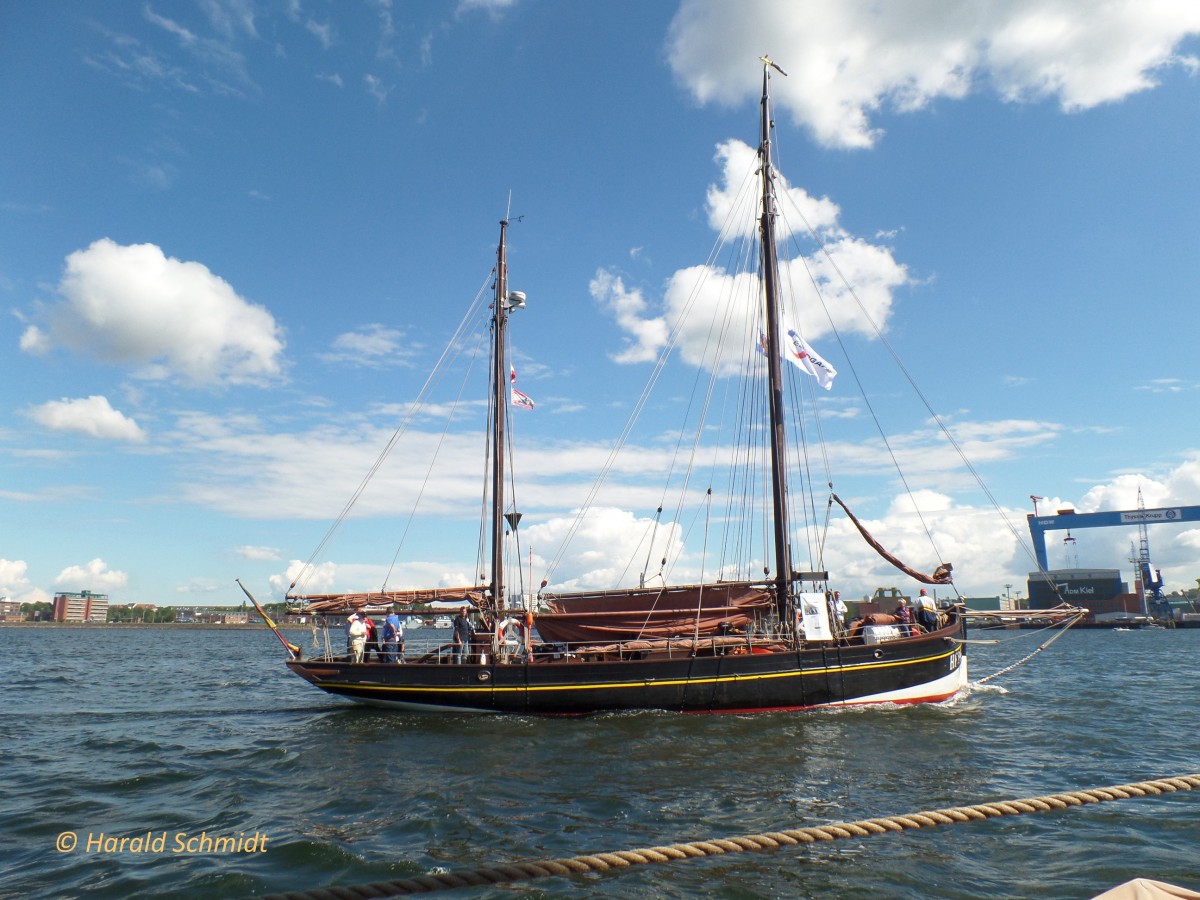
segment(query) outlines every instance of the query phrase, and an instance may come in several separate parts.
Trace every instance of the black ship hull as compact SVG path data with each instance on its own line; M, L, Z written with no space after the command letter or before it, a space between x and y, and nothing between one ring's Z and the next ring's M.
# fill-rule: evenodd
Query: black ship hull
M874 644L824 644L800 649L745 652L656 654L644 659L589 659L586 652L517 663L473 662L353 663L338 659L291 660L287 665L298 675L327 692L369 705L412 711L552 715L581 715L613 711L656 710L695 713L743 713L802 710L855 704L936 702L948 699L967 684L967 665L960 641L966 637L963 624L959 621L932 634Z

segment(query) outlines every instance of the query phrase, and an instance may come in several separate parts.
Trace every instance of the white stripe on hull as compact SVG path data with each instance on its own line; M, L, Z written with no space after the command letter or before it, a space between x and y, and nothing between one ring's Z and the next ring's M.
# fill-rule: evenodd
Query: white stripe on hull
M908 703L926 701L933 699L947 699L966 687L968 683L967 674L967 660L964 654L959 666L953 671L939 679L907 688L860 697L841 703L833 703L829 706L883 703Z

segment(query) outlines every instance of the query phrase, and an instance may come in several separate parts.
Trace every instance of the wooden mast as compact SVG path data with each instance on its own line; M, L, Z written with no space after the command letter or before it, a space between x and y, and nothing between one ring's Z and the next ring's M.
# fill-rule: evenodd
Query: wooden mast
M790 623L789 606L792 579L787 502L785 417L782 381L782 342L778 293L778 266L774 226L776 214L770 133L771 119L768 89L770 67L779 68L764 57L760 157L762 188L762 207L760 227L767 343L772 480L775 556L774 582L776 597L776 610L780 621Z
M498 252L493 315L493 393L492 404L493 462L492 471L491 572L490 589L493 614L497 623L505 606L503 569L505 446L505 427L508 402L509 375L506 369L506 327L509 310L507 283L506 233L509 222L507 218L500 221L501 231Z

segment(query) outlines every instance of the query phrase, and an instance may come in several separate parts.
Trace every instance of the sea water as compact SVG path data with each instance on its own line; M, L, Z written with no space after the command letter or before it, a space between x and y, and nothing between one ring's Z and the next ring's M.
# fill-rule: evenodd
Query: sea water
M3 766L0 782L0 897L236 897L392 880L428 873L735 836L1092 788L1200 772L1197 660L1200 631L1071 631L1029 663L946 704L747 716L687 716L658 713L604 715L577 719L407 714L374 710L323 694L285 670L281 646L266 630L9 627L0 629L4 649ZM622 873L448 892L457 897L824 898L1087 898L1137 876L1200 888L1200 791L1161 798L1124 800L1076 809L626 870ZM970 645L972 681L999 670L1035 648L1043 635L1002 630L997 645Z

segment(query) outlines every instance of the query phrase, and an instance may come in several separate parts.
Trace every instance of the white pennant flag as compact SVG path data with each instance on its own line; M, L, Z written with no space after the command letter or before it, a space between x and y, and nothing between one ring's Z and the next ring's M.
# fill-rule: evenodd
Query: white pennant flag
M801 370L815 377L822 388L830 391L834 378L837 373L835 369L809 346L795 330L788 330L790 345L785 351L786 357Z

